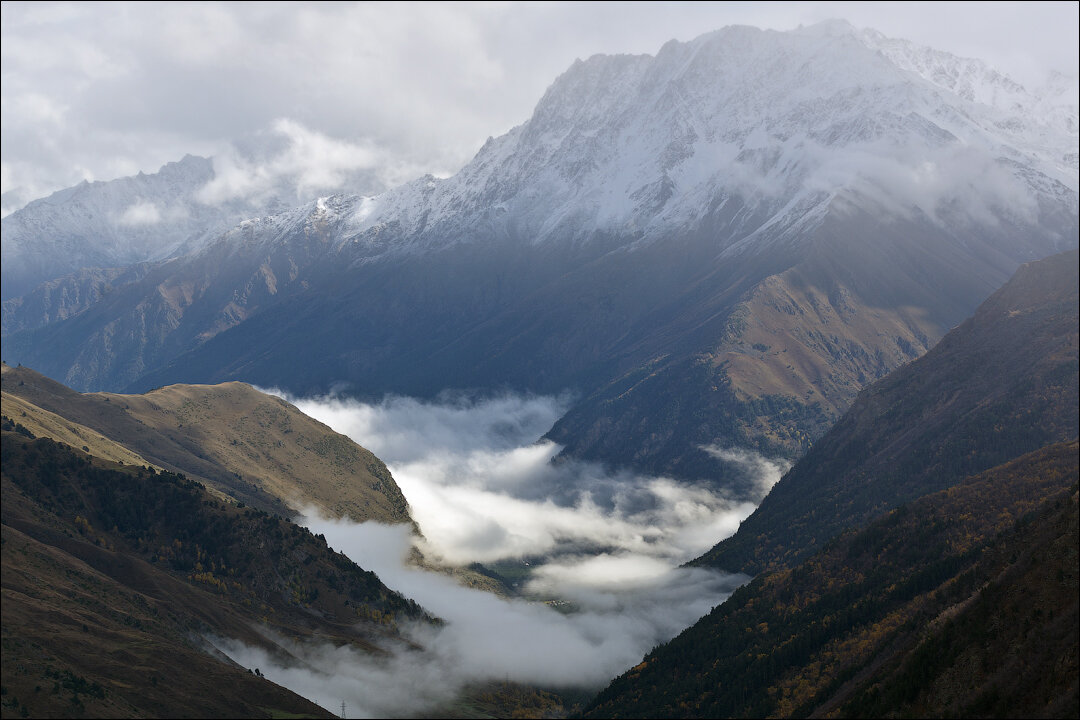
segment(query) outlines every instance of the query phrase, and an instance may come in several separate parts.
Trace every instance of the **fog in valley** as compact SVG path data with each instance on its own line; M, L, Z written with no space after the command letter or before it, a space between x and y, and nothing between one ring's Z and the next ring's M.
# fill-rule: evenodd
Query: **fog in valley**
M727 598L748 577L680 566L732 533L756 505L730 500L715 488L623 472L612 473L595 464L563 459L553 462L560 446L539 439L568 408L569 397L505 396L481 399L449 393L432 402L392 396L375 405L330 397L315 399L287 398L305 412L366 447L387 463L410 505L423 537L414 537L408 527L325 519L311 508L297 521L326 537L328 543L445 622L443 627L403 626L405 636L424 649L392 647L383 659L350 648L272 639L304 663L285 666L262 650L219 639L213 643L240 663L336 712L345 701L350 717L402 715L430 710L448 702L468 683L508 680L548 687L598 689ZM488 592L465 588L445 574L418 569L406 562L414 543L430 562L458 566L481 563L516 580L519 596L506 600ZM763 496L787 467L744 450L708 447L709 453L754 475Z

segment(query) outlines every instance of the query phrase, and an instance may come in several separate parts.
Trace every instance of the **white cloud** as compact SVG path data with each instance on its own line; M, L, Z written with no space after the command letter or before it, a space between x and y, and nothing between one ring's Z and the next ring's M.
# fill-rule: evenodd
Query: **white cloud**
M280 196L283 201L297 203L308 199L321 192L330 193L344 190L363 190L349 183L359 171L380 169L386 165L380 153L368 143L353 143L335 139L310 129L296 121L282 118L273 122L269 130L251 139L243 151L234 144L214 157L214 178L196 193L197 200L207 204L215 204L235 200L264 201L269 197Z
M568 398L502 396L484 399L445 395L442 402L426 403L409 398L390 397L375 405L331 398L291 399L301 410L349 436L387 462L425 536L424 552L453 564L607 549L664 560L677 564L693 558L735 530L755 505L731 500L720 490L625 472L609 473L596 464L571 460L551 463L561 447L539 439L565 410Z
M120 226L145 226L158 224L163 219L160 211L154 203L141 200L129 206L116 221Z
M348 647L316 642L298 642L267 634L268 641L285 648L294 661L286 665L265 650L215 638L214 645L237 661L333 711L344 701L352 717L407 717L444 708L468 683L503 680L546 686L596 689L635 663L651 648L675 635L724 599L747 578L698 569L651 567L643 571L636 560L617 568L603 557L594 562L608 565L605 580L578 584L558 578L558 568L536 582L536 590L574 603L570 610L534 600L500 598L486 592L464 588L447 576L406 567L403 562L410 542L409 531L403 526L359 525L310 517L304 520L313 532L324 534L328 543L445 621L439 628L418 624L403 627L405 637L423 650L387 645L388 655L375 658Z
M59 100L38 92L27 92L22 94L6 98L5 109L11 113L20 116L24 122L59 126L63 121L68 108Z
M448 393L435 403L391 396L374 405L334 398L290 400L308 414L351 437L387 461L425 538L418 543L428 557L458 564L500 561L531 569L520 598L506 599L457 585L450 577L406 565L413 539L407 527L329 520L312 513L298 520L394 588L446 621L443 627L410 626L405 632L424 652L394 652L381 662L350 650L313 645L287 647L305 666L282 666L258 649L228 644L230 656L333 710L342 702L369 716L405 715L436 711L467 683L503 679L548 686L599 687L712 609L748 578L679 565L733 532L755 506L728 501L721 490L628 473L611 474L590 463L550 461L559 446L537 440L567 408L568 398L505 395L488 399ZM775 467L762 458L754 469L772 472ZM423 686L427 695L408 696L408 688Z
M751 450L733 447L727 447L716 444L701 446L701 449L719 460L740 465L749 472L755 483L762 499L791 467L791 462L781 458L771 459Z

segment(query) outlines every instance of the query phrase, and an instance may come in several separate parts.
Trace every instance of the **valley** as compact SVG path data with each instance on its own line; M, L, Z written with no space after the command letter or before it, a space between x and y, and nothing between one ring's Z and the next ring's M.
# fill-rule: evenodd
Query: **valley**
M424 170L390 148L388 131L436 133L433 118L407 113L364 125L408 94L386 90L354 104L372 58L395 65L393 6L341 4L339 32L322 8L210 4L159 9L194 35L179 57L202 83L231 82L237 56L218 57L221 78L192 69L217 36L237 38L287 14L290 33L319 28L320 41L251 53L243 72L262 73L267 63L342 51L350 60L288 82L251 81L244 113L320 86L257 131L215 87L237 118L227 136L197 141L162 165L180 135L130 136L158 148L147 171L83 182L19 204L9 185L25 171L25 107L48 107L5 68L5 103L2 344L2 717L1071 717L1080 714L1077 478L1080 473L1080 125L1075 76L1011 77L985 62L831 19L779 30L734 23L632 54L594 51L566 64L513 125L439 152L462 157L452 171ZM487 29L470 37L492 57L424 72L453 88L505 78ZM5 7L5 64L28 56L9 29L58 23L78 35L60 8ZM430 9L448 28L439 41L411 45L418 59L451 44L480 8ZM489 7L489 15L585 12L581 7ZM50 119L102 116L70 95ZM353 113L328 131L333 96ZM461 132L466 116L446 114L441 132ZM193 120L185 110L165 123L175 130ZM123 78L115 57L101 77ZM147 92L147 109L171 102Z

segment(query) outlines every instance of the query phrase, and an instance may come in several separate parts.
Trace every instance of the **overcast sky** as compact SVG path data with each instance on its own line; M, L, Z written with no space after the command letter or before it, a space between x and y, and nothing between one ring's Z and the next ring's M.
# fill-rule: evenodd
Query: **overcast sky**
M527 120L544 89L576 59L599 53L654 53L669 39L687 40L733 23L784 30L834 17L964 56L982 58L1022 82L1035 84L1050 69L1077 74L1078 3L837 3L833 2L619 3L197 3L120 4L3 2L2 21L2 192L28 200L85 179L104 180L156 169L188 153L222 157L236 139L275 137L294 148L291 162L348 162L376 171L380 182L394 185L427 172L445 177L460 168L487 139Z

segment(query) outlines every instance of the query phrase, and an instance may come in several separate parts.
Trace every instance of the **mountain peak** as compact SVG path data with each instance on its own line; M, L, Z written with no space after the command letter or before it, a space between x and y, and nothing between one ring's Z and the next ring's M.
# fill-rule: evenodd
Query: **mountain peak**
M958 208L966 221L981 222L997 213L1036 212L1040 193L1077 191L1073 109L1059 109L1064 120L1047 125L1037 97L985 65L856 28L844 20L831 20L786 33L732 25L685 42L670 41L652 55L596 55L574 62L544 93L528 122L487 143L459 174L436 184L410 183L367 206L355 229L358 234L379 233L379 243L361 242L358 248L416 248L490 235L476 228L514 228L515 240L540 244L556 237L576 242L597 234L623 237L630 247L707 222L713 208L749 198L756 207L720 234L741 241L766 228L822 217L834 197L862 187L891 211L941 222L941 208ZM958 166L957 154L972 172L998 178L988 207L973 207L960 179L941 176ZM387 243L385 230L392 223L401 241ZM491 224L494 211L515 221Z

